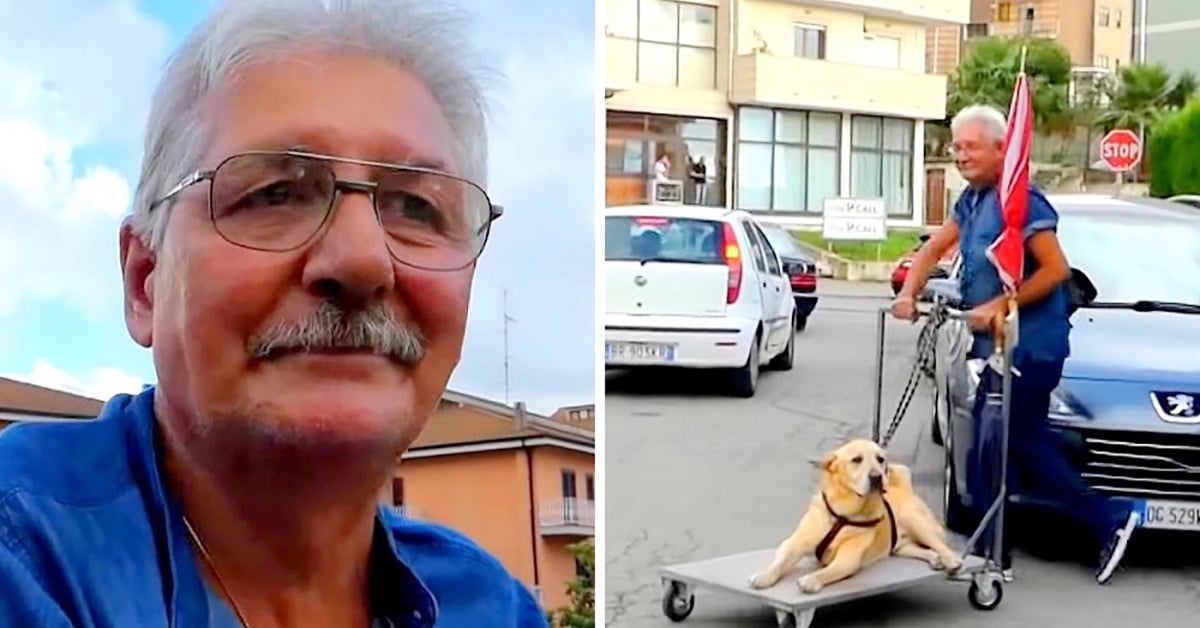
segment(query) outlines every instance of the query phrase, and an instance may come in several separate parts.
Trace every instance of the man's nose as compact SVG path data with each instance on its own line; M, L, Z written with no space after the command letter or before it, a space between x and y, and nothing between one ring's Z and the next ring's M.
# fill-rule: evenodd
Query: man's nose
M360 303L378 299L395 286L394 267L385 232L379 223L370 194L361 193L339 193L329 222L309 251L303 274L305 288L320 298L344 299Z

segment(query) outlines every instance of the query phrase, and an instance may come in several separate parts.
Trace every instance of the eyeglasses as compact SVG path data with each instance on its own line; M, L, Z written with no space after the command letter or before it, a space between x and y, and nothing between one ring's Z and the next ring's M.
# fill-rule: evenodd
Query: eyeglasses
M200 170L189 175L150 207L151 211L199 182L210 182L209 213L215 231L231 244L254 250L278 252L292 251L309 243L329 222L339 193L358 192L371 196L377 219L385 233L389 252L400 263L428 270L458 270L475 262L486 244L492 223L502 215L503 208L492 204L484 189L465 179L429 168L350 159L293 151L250 151L229 156L212 170ZM335 163L369 166L374 172L373 181L339 180L332 169Z

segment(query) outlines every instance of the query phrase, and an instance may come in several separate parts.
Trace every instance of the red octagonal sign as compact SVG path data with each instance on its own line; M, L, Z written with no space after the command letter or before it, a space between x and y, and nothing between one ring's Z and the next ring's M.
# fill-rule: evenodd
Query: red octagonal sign
M1141 158L1141 141L1135 133L1126 129L1114 129L1104 136L1100 144L1100 159L1113 171L1119 172L1131 170L1137 165Z

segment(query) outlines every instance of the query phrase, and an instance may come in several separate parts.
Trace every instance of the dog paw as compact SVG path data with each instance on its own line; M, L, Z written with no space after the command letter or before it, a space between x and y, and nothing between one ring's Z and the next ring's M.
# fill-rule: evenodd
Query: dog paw
M963 566L963 562L959 556L950 556L943 558L939 558L938 562L942 565L945 570L950 573L955 573Z
M942 558L938 556L935 556L928 561L928 563L933 571L941 571L946 568L946 566Z
M748 579L748 585L754 589L761 589L768 588L774 584L775 584L775 580L766 572L752 575Z
M814 594L822 590L825 585L810 573L797 579L797 584L801 591L810 594Z

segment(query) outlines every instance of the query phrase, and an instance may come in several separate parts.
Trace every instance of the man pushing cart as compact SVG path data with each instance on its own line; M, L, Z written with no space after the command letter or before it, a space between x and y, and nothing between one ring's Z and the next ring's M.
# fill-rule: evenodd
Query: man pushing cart
M974 535L967 540L963 566L950 578L971 580L970 601L978 610L992 610L1000 604L1004 583L1013 581L1011 542L1004 534L1010 465L1040 479L1039 490L1057 491L1097 536L1101 549L1097 566L1096 582L1107 584L1119 564L1139 516L1127 506L1093 492L1070 465L1051 436L1047 420L1052 390L1058 385L1069 350L1071 270L1057 242L1057 213L1040 192L1029 187L1029 147L1032 130L1032 111L1023 55L1008 117L990 106L976 105L960 110L951 123L956 164L970 185L961 195L948 222L921 248L895 301L878 316L873 437L885 447L898 425L911 393L908 389L885 435L880 425L885 318L890 315L906 321L928 315L924 339L947 317L963 318L973 330L972 360L983 365L974 413L975 435L968 480L973 495L990 497ZM663 613L680 622L692 613L695 587L709 587L750 596L775 609L781 627L808 627L819 607L903 588L939 576L917 561L892 558L813 595L782 583L759 591L745 585L745 574L771 561L771 549L663 568ZM916 299L933 264L957 244L962 262L960 311L940 302L927 312L918 311Z

